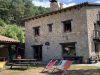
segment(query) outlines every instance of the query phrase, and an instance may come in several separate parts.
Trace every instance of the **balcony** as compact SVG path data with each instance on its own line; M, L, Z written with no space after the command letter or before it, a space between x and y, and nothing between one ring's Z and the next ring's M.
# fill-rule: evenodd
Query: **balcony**
M100 21L97 21L97 24L100 25Z
M97 17L97 24L100 25L100 12L98 12Z
M97 42L100 42L100 30L94 30L93 33L93 40Z

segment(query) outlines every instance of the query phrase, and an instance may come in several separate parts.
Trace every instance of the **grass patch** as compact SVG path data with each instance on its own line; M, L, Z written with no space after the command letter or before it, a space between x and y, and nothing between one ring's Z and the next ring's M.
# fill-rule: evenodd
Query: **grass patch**
M76 70L79 69L87 70L90 69L100 69L100 67L94 66L81 66L73 65L69 68L72 69Z
M48 74L50 73L39 73L43 70L43 66L30 66L29 68L25 70L15 69L10 69L0 72L0 75L62 75L60 73L56 74L58 73ZM68 75L100 75L100 67L90 66L83 66L73 65L69 68ZM8 65L7 67L9 67Z

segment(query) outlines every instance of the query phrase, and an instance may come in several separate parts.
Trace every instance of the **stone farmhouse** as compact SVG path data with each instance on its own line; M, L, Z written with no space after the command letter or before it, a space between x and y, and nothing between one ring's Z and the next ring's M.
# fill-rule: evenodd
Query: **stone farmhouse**
M51 0L50 3L51 1L50 7L51 5L50 12L48 13L37 16L24 19L25 23L25 30L26 34L25 45L26 46L25 55L28 58L34 58L39 60L45 62L53 58L60 58L73 57L77 56L82 57L83 61L89 60L90 57L95 56L100 57L100 6L99 4L89 3L87 2L72 6L71 7L63 8L62 4L59 6L56 0Z

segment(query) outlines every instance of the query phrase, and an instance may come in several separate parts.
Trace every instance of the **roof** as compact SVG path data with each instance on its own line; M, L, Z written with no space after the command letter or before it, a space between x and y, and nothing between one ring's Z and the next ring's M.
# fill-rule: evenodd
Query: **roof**
M17 43L20 42L11 38L9 38L5 36L0 35L0 43Z
M79 8L86 6L100 6L100 4L95 3L91 3L85 2L83 3L69 7L65 8L55 11L50 12L45 14L40 15L27 18L23 18L25 19L22 21L27 21L33 19L33 20L36 19L47 16L55 14L60 13L67 10L71 10L72 8L76 8L74 9L81 7Z

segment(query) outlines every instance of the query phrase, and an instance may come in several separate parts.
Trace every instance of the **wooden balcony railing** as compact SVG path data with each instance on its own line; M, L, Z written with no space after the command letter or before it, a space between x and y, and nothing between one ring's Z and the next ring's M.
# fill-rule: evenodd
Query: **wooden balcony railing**
M97 21L97 24L100 25L100 21Z

